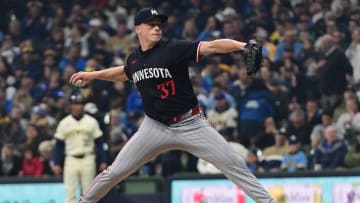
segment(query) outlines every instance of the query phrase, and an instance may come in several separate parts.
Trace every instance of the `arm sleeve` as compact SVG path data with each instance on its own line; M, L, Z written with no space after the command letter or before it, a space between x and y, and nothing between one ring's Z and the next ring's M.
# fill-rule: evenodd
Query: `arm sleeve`
M347 55L343 54L343 62L345 63L342 63L344 68L345 68L345 72L350 75L352 76L353 74L353 68L350 62L346 56Z
M35 177L39 177L39 176L43 175L44 165L43 161L42 161L38 159L37 161L36 168L34 175Z
M296 167L299 168L307 168L307 158L305 154L304 153L300 153L302 154L299 156L299 159Z
M329 167L330 168L334 169L342 165L343 165L346 153L347 153L347 148L344 144L332 157Z
M356 153L353 149L352 151L347 153L344 160L345 161L345 165L349 167L353 167L360 166L360 153Z
M130 54L126 60L126 62L124 66L124 71L126 75L131 82L133 82L130 71L129 67L130 67L132 62L130 61L134 61L135 62L136 60L134 56L134 54Z
M65 133L63 132L65 128L62 126L64 126L63 122L60 122L57 128L56 129L54 136L57 140L64 140L65 137L64 136Z
M313 160L314 164L320 164L321 163L320 156L321 156L319 150L317 149L316 148Z
M288 161L288 155L286 154L283 159L281 164L281 168L287 168L288 166L287 167Z
M101 137L102 137L103 133L100 128L98 121L94 118L92 119L94 119L93 126L93 132L92 130L93 134L93 139L97 139Z
M131 75L129 71L129 70L128 66L124 66L124 70L126 75L131 82L133 82Z
M98 137L100 138L95 139L95 143L96 147L97 155L100 163L107 163L107 159L105 151L103 145L104 147L104 144L103 137Z
M54 154L54 163L55 165L59 165L62 161L64 154L65 148L65 144L63 140L56 139L55 149Z

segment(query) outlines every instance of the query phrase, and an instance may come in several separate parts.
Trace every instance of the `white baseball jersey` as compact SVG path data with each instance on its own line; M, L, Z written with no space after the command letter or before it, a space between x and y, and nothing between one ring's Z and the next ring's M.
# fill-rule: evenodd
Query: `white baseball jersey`
M55 134L55 138L65 141L65 154L70 155L89 154L94 153L94 140L102 136L102 132L96 119L91 116L87 114L83 114L85 115L79 120L77 120L71 115L66 116L65 118L61 120L56 130Z
M230 108L220 113L213 109L209 110L208 114L207 115L209 121L213 126L215 129L219 130L221 129L230 127L235 128L237 127L237 122L238 114L236 110L234 108L230 107Z

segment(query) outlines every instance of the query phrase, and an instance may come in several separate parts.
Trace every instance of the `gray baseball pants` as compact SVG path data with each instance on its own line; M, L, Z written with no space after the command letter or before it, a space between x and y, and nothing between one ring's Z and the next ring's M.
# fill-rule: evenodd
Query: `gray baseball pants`
M183 150L188 152L215 165L225 176L231 180L258 203L273 203L275 202L261 185L256 178L248 169L244 160L228 145L226 140L211 126L205 118L199 114L190 117L175 124L168 126L146 116L138 130L119 153L111 166L110 166L95 178L87 191L83 194L78 203L94 203L101 199L111 188L136 171L143 165L153 159L160 154L170 150Z

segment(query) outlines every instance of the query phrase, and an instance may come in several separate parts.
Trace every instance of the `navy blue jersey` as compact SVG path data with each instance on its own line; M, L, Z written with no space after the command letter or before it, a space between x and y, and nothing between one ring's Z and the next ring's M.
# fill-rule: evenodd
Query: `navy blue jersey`
M140 93L143 102L144 112L150 117L161 122L166 123L173 117L186 112L197 105L197 99L193 91L192 85L189 78L188 65L190 61L197 61L199 56L198 51L199 42L179 41L171 42L167 40L161 40L156 46L149 50L143 52L140 48L128 56L125 68L125 73L130 80L136 84L136 86Z

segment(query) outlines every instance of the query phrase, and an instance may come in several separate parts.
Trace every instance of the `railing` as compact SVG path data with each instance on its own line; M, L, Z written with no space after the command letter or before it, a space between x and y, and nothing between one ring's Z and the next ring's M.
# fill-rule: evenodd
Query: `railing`
M142 177L132 176L115 186L101 202L104 203L113 202L136 203L140 202L155 203L180 203L182 198L187 198L183 195L192 195L192 192L199 188L205 193L204 197L206 197L206 191L216 190L220 193L223 186L227 186L227 193L230 194L228 189L233 187L234 191L238 191L234 185L222 175L202 175L191 173L185 174L178 174L166 180L161 177ZM302 198L295 192L301 192L303 198L315 199L313 203L330 202L339 202L343 201L342 196L347 192L354 192L354 198L360 198L360 170L344 171L323 171L319 172L307 171L291 173L287 172L271 173L261 173L255 174L263 185L274 195L273 188L277 188L277 192L281 190L283 196L287 195L293 197ZM0 203L26 202L29 203L64 203L65 192L61 177L43 177L39 178L27 177L0 177ZM243 198L245 203L254 202L244 195ZM220 195L226 195L224 192ZM213 191L213 195L217 195ZM337 190L334 194L335 189Z

